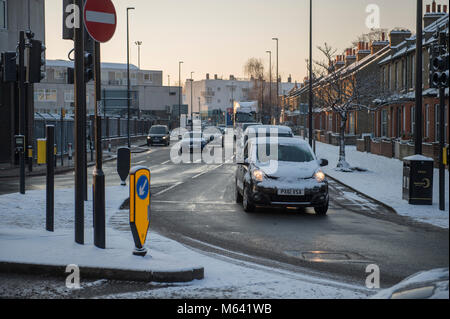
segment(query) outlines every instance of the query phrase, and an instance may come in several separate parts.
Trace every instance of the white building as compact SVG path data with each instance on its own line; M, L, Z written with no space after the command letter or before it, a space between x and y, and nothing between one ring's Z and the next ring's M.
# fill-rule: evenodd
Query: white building
M205 116L216 110L220 110L222 112L226 112L228 108L233 108L233 101L247 101L252 100L251 92L255 84L254 80L236 78L231 75L229 79L225 80L218 78L216 74L213 79L209 79L209 74L207 74L206 79L198 81L192 81L189 79L186 80L185 91L186 98L185 103L189 105L189 114L193 111L194 114L199 112ZM285 95L296 85L290 82L280 84L279 92L280 96ZM274 101L276 101L276 87L272 92ZM191 96L191 89L192 91L192 99Z
M169 114L174 105L178 105L178 87L171 87L163 86L162 80L163 72L152 70L142 70L130 64L131 104L132 114L136 115L139 110L142 116L151 115L157 118L169 120ZM69 114L74 112L74 84L69 84L68 69L74 67L73 62L61 60L46 60L46 77L41 83L35 84L34 101L34 108L36 112L49 113L60 113L63 107ZM106 113L120 115L127 111L127 65L116 63L101 63L102 92ZM87 84L86 98L88 115L94 113L95 102L94 89L94 82L92 81Z

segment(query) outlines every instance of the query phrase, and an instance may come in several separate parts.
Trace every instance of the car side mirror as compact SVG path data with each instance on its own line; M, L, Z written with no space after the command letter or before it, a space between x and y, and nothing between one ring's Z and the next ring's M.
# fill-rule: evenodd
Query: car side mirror
M178 138L178 140L182 140L182 136L179 135Z
M210 138L209 139L211 143L214 139L214 136L210 136Z
M327 165L329 164L328 160L324 159L320 159L319 163L321 167L329 166Z

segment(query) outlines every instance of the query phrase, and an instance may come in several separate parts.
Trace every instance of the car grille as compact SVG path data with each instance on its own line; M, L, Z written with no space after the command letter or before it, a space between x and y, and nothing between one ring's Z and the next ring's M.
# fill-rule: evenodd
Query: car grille
M312 196L311 195L301 196L287 196L271 195L270 197L272 202L311 202L312 198Z

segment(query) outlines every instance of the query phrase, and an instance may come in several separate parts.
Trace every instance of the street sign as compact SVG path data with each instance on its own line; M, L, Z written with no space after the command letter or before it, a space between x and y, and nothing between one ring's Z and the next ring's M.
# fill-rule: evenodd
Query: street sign
M150 170L147 168L142 166L132 167L130 174L130 213L129 215L130 225L136 248L133 254L143 256L146 254L146 250L143 248L146 240L150 221Z
M86 0L83 12L84 18L84 23L87 31L92 38L96 41L102 43L108 42L111 39L115 32L117 23L117 17L116 13L115 8L111 0Z

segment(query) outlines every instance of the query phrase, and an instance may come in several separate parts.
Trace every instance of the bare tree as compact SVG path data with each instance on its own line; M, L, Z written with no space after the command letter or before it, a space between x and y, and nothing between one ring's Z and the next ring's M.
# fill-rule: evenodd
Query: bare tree
M345 145L345 135L348 119L351 112L371 109L372 102L375 98L379 98L381 93L378 76L365 70L361 70L361 66L356 63L348 67L343 67L339 68L335 62L335 57L336 49L334 49L326 43L322 46L317 47L325 57L324 61L314 62L320 69L321 78L315 83L315 99L317 107L324 111L331 111L339 115L340 119L339 134L339 159L337 169L348 172L353 170L346 160Z
M250 58L245 64L244 67L244 71L245 75L251 78L255 79L259 79L264 77L264 65L261 59L254 58Z

